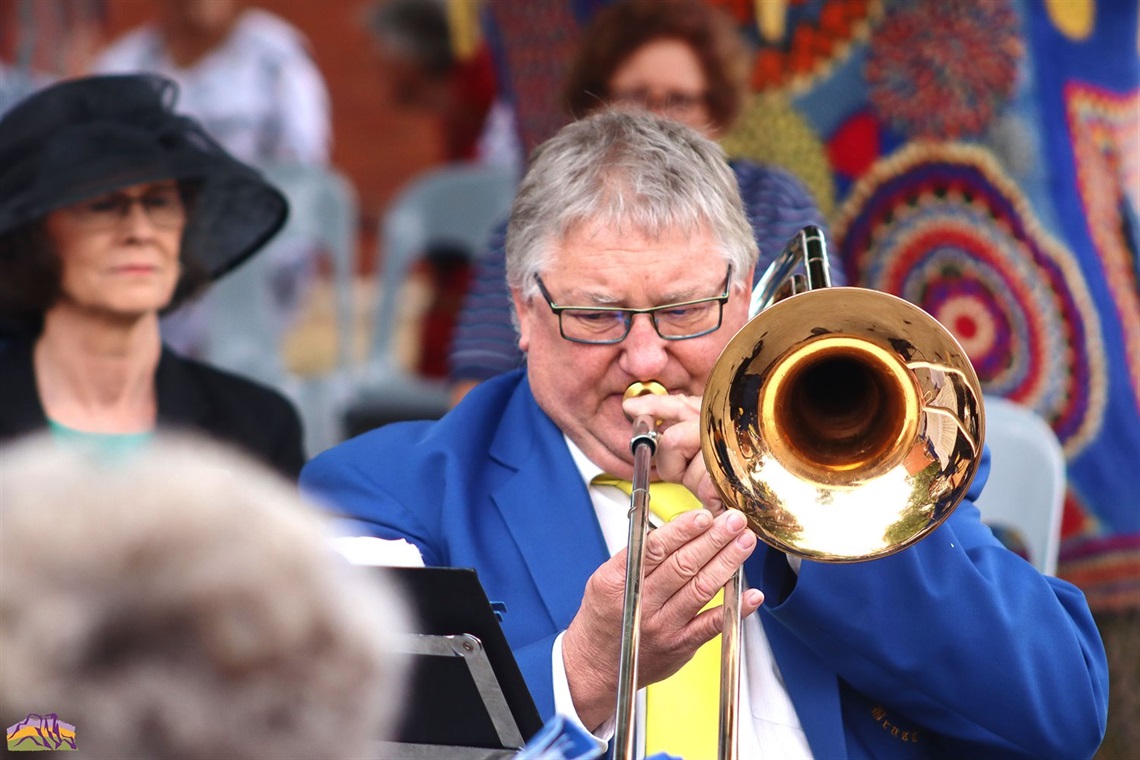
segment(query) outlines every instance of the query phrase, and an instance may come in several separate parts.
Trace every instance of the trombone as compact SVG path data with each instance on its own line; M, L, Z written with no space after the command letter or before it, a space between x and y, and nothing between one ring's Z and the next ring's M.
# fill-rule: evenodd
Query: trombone
M824 234L811 225L792 238L753 290L750 321L729 341L713 367L702 399L700 423L703 460L726 507L740 510L760 540L787 555L821 562L850 563L883 558L921 541L946 520L965 495L980 462L984 433L981 386L968 358L953 336L926 312L900 298L873 290L831 287ZM634 472L615 732L615 757L632 759L643 556L648 516L648 477L656 444L655 421L645 416L633 421ZM725 588L718 759L735 760L737 753L742 574L739 569ZM665 390L635 383L626 396Z

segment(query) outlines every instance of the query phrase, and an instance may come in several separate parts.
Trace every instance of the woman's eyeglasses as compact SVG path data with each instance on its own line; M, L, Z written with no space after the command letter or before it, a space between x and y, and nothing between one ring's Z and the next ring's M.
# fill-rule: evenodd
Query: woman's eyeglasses
M648 110L674 118L682 118L707 105L708 94L703 92L695 93L676 91L668 91L661 93L652 92L644 87L630 90L611 93L611 101L617 105Z
M176 185L168 188L153 188L134 195L123 192L111 193L68 206L67 211L76 222L89 229L110 229L117 226L130 216L132 207L137 204L155 227L174 228L184 224L186 215L184 204Z

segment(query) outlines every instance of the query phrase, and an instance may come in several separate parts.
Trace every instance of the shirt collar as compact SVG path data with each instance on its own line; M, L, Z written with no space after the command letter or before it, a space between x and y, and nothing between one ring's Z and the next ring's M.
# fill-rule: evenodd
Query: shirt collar
M604 474L604 470L592 462L570 438L564 434L564 439L577 469L584 483L589 487L595 477Z

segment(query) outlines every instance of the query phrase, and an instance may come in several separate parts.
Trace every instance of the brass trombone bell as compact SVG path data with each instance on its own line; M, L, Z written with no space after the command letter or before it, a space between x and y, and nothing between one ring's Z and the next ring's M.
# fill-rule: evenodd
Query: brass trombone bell
M981 387L970 362L952 334L920 308L889 294L857 288L827 287L790 296L761 311L731 339L712 370L702 402L702 454L723 502L742 511L761 540L784 552L819 562L856 562L890 555L922 539L948 517L964 495L979 463L984 433Z

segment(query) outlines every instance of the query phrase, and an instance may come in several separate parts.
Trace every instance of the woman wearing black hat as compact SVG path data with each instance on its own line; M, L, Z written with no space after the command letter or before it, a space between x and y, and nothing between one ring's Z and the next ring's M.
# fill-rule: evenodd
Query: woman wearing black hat
M295 408L276 391L177 355L162 346L158 318L251 256L282 226L288 211L284 197L252 169L230 157L194 121L173 111L176 89L170 80L150 75L92 77L62 82L28 98L0 119L0 316L20 333L0 348L0 441L47 426L59 437L85 440L111 451L138 446L159 426L193 428L246 449L292 478L303 463L300 422Z

